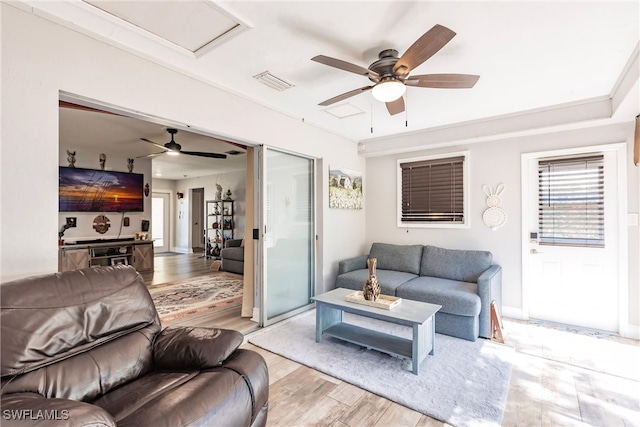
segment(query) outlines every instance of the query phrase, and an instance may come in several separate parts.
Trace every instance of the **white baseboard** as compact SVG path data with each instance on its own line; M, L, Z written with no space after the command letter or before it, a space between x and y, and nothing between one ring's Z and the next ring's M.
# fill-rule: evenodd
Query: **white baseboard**
M527 318L523 316L522 310L521 308L506 306L503 305L501 308L501 316L503 317L521 320L527 320Z

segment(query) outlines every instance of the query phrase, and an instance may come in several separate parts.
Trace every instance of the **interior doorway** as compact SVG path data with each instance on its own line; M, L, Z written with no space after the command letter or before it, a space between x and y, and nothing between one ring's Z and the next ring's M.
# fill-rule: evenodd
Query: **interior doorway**
M169 207L170 201L170 195L166 193L153 192L152 195L152 237L154 241L154 252L159 253L170 251L170 247L171 243L170 238L170 211Z
M191 239L193 252L195 253L204 251L204 208L204 188L196 188L191 190L191 204L190 208L191 216Z

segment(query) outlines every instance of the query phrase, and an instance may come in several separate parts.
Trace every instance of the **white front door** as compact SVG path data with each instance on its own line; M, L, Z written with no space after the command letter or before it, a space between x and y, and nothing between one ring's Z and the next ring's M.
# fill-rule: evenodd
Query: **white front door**
M169 212L169 205L170 201L169 194L165 193L152 193L152 226L151 235L154 241L154 248L156 253L164 252L168 252L170 243L169 234L169 223L170 219Z
M567 154L544 153L530 156L523 163L527 173L523 193L526 203L523 267L526 290L524 306L528 309L528 317L609 331L618 331L619 325L618 224L618 192L617 151L601 150Z

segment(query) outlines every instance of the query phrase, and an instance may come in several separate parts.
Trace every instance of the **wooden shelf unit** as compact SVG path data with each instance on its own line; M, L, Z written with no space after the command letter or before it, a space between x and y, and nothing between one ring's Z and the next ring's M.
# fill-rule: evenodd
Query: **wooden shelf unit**
M205 217L206 227L204 230L204 257L218 259L220 252L226 241L234 238L234 230L235 226L234 217L234 200L207 200L205 203Z

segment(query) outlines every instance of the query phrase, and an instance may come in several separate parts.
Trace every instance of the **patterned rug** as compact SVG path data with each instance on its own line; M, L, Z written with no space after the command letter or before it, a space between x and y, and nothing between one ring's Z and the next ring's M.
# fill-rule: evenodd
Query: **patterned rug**
M243 278L239 275L223 272L219 272L209 275L157 285L149 286L149 290L158 312L163 326L167 326L211 314L234 306L241 305L243 292Z

